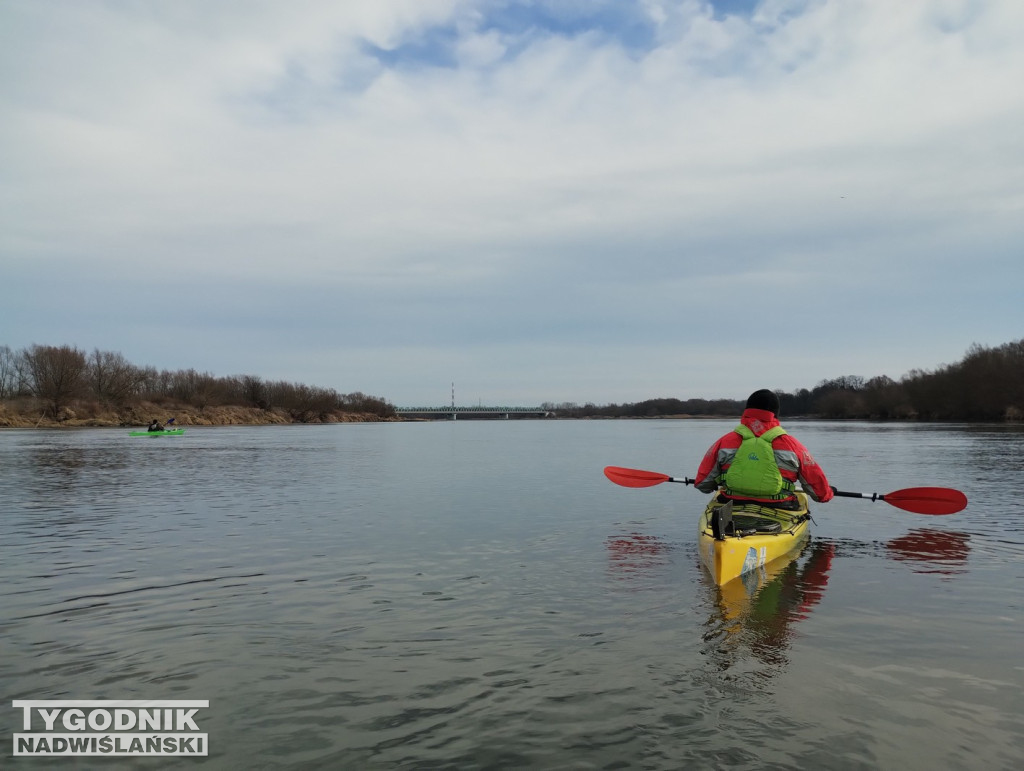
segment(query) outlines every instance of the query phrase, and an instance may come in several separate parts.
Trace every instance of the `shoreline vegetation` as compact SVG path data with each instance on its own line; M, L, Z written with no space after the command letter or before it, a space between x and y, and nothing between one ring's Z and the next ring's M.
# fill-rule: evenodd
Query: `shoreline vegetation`
M173 417L177 426L216 425L257 425L383 421L398 420L394 406L385 400L359 392L342 394L332 389L284 381L269 381L255 375L219 377L192 369L172 371L134 365L120 353L98 350L88 353L72 346L47 346L35 344L18 352L0 345L0 427L56 427L145 426L155 419L163 423Z
M374 414L343 412L327 414L314 421L295 421L282 410L264 410L254 407L227 405L199 409L170 403L156 404L149 402L142 402L120 409L98 408L94 405L78 402L67 405L56 419L37 405L0 403L0 429L121 427L134 429L147 427L152 419L164 424L173 417L173 428L186 428L198 426L235 426L290 425L303 422L318 423L396 422L400 418L383 418Z
M254 375L220 377L191 370L170 371L133 365L119 353L96 350L89 354L73 346L34 346L18 351L0 345L0 428L138 427L173 418L175 426L268 425L416 421L399 415L395 406L383 398L282 381L268 381ZM1024 422L1024 343L1023 339L993 348L972 344L961 361L929 371L913 370L896 382L885 375L868 379L849 375L822 381L816 387L790 393L778 390L783 418L992 422ZM686 419L735 417L743 410L743 400L661 398L623 404L546 403L539 406L554 419L597 419L634 418ZM754 388L757 374L749 375Z

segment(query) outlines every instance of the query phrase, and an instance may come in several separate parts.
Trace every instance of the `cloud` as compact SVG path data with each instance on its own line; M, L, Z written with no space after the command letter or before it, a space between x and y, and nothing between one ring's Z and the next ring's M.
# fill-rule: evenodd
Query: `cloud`
M75 3L56 15L43 4L6 4L0 12L0 64L11 76L0 85L0 257L1 344L68 343L119 350L134 361L179 340L175 366L254 372L352 390L417 402L414 381L430 392L459 374L402 375L413 350L473 373L484 400L515 382L531 393L552 389L546 400L625 400L670 395L735 396L751 389L735 380L737 366L756 366L780 387L801 387L838 374L892 375L957 359L972 341L996 345L1019 336L1024 158L1021 141L1024 10L1012 0L982 3L959 0L847 3L831 0L563 2L425 0L305 3ZM364 360L355 383L332 361ZM704 360L700 374L664 360ZM165 307L146 302L156 292L174 299Z

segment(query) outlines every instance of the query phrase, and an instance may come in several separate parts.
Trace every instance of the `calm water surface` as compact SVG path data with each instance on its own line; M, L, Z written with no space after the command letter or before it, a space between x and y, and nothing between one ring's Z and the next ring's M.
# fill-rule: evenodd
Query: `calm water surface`
M840 489L871 493L921 485L957 486L971 499L967 511L943 518L911 514L881 503L844 498L816 508L812 540L799 557L750 584L720 590L700 571L694 535L704 496L680 484L637 490L614 487L600 472L608 464L692 476L704 451L733 421L460 422L444 423L188 429L185 437L129 438L126 430L0 431L0 687L5 766L44 769L52 760L11 757L11 733L22 730L13 699L209 699L201 721L211 745L206 759L62 759L66 768L635 768L1018 769L1024 766L1024 505L1024 427L790 423Z

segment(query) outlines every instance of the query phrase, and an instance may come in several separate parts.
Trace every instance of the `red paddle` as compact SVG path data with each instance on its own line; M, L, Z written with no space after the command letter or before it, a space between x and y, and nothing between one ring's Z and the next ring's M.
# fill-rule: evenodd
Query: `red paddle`
M882 500L898 508L916 513L934 515L945 515L955 513L964 509L968 502L965 494L958 490L939 487L916 487L899 490L886 494L866 494L840 491L833 488L834 495L842 497L866 498L872 500Z
M934 515L944 515L959 512L967 506L967 498L961 491L949 488L933 487L917 487L899 490L886 494L868 494L840 491L833 488L834 495L840 497L850 497L884 501L898 508L915 513ZM604 475L613 482L622 486L636 488L648 487L667 482L694 484L695 480L688 478L678 478L655 472L612 466L604 468Z
M674 478L667 475L655 472L613 466L609 466L604 469L605 476L613 482L622 486L638 488L653 486L665 482L677 482L687 484L693 484L695 480L687 478Z

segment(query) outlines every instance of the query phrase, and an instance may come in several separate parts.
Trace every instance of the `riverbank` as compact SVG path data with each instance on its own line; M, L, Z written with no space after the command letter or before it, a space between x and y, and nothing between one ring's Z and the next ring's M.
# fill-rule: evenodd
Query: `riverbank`
M275 425L333 423L390 422L397 418L383 418L374 414L336 411L304 420L297 420L283 410L265 410L253 407L237 406L221 406L200 408L172 403L141 402L135 405L121 408L102 407L94 404L76 405L62 409L57 419L44 413L35 405L0 403L0 428L146 427L153 419L164 423L173 418L175 426Z

